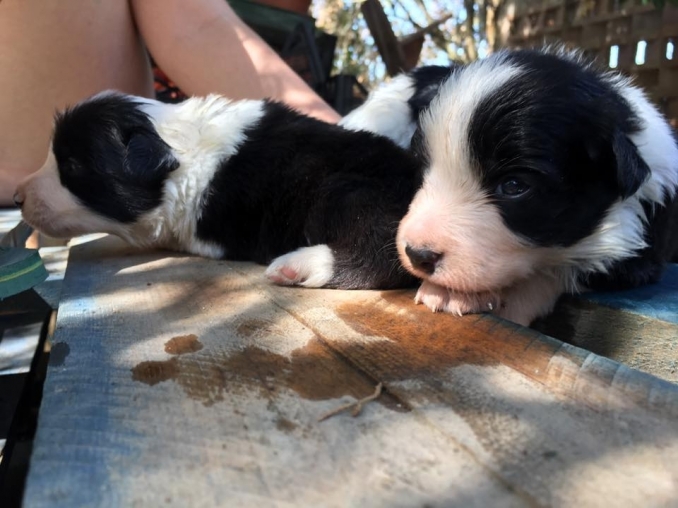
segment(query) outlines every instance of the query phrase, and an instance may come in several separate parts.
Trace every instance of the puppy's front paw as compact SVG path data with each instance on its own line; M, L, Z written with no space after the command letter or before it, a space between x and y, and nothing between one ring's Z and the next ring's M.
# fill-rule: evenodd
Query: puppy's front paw
M449 300L449 296L450 292L447 288L424 281L418 290L415 299L415 304L423 304L434 312L445 311Z
M274 283L280 285L298 285L306 287L322 287L330 281L333 275L334 257L330 248L326 245L317 245L310 247L305 247L276 258L268 267L265 273L266 277Z
M425 281L420 287L415 297L415 303L419 304L423 304L434 312L449 312L460 316L468 314L497 311L500 307L501 303L499 295L490 292L472 293L464 293L456 292L444 287Z

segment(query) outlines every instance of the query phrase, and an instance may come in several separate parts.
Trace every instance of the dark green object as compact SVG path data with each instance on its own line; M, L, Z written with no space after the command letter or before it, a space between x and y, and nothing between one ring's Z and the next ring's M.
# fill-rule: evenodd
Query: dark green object
M248 0L229 0L229 4L240 18L252 28L270 45L279 52L283 47L288 37L294 30L298 24L306 24L311 30L315 31L315 21L312 17L281 9L261 4Z
M4 248L0 247L0 300L27 290L42 282L48 277L48 273L37 250L16 247L12 248Z
M674 6L678 6L678 0L641 0L642 5L648 5L651 3L658 9L662 9L667 5ZM624 3L624 1L621 2Z

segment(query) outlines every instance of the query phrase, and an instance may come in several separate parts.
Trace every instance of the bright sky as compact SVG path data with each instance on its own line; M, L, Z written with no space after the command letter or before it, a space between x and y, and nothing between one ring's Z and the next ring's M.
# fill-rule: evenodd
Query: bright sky
M418 29L409 21L410 16L415 23L421 27L427 26L429 22L416 1L412 0L382 0L382 4L396 34L400 36L405 36L412 33ZM464 9L462 0L422 0L430 16L437 20L455 12L457 17L446 22L446 26L451 28L456 23L463 23L466 19L466 13ZM422 52L421 64L445 65L449 64L448 54L427 41ZM381 64L372 66L371 73L377 81L381 81L385 76L385 67ZM486 41L478 40L478 54L482 58L488 54ZM365 39L368 44L374 44L366 26L362 25L355 28L365 33ZM345 5L353 5L357 0L344 0ZM457 53L462 56L463 48L457 48ZM319 0L314 5L321 5L323 0ZM390 5L394 6L392 11Z

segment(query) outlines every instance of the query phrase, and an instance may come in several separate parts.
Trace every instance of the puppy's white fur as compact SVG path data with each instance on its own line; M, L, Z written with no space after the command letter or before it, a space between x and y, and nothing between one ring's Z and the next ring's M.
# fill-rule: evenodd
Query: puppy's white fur
M78 202L70 192L61 185L55 157L50 147L45 163L38 171L30 175L20 183L17 192L23 201L22 214L24 220L33 225L39 225L42 232L50 236L58 238L67 238L96 231L106 232L122 236L126 231L125 225L105 218L93 212Z
M461 313L484 312L490 303L495 313L519 323L528 324L536 317L548 313L562 292L578 290L577 281L583 273L607 271L614 262L634 256L645 247L644 230L646 219L640 199L659 204L674 195L678 186L678 150L667 123L642 92L625 78L612 74L602 76L627 100L642 122L641 130L630 137L653 172L632 197L613 204L604 220L591 235L569 247L535 247L513 233L504 223L498 211L483 191L470 155L468 128L473 112L481 101L521 72L520 67L497 55L493 59L476 62L461 72L453 74L444 84L428 110L422 114L421 124L431 161L423 183L400 226L397 242L402 261L408 269L426 279L416 299L433 309ZM433 275L416 272L404 250L408 244L444 254ZM560 56L581 63L580 54L561 52Z
M279 257L272 261L265 273L270 280L281 285L298 285L311 288L322 287L330 281L334 272L334 256L329 246L322 244L309 247L304 247Z
M433 275L426 278L429 282L461 292L489 291L505 286L514 280L530 275L537 260L523 240L507 229L497 209L491 205L472 166L468 136L468 130L473 112L481 101L519 73L519 68L496 59L481 61L465 72L455 74L445 83L429 109L422 114L421 121L431 161L423 182L400 226L398 240L402 261L408 269L414 270L403 250L406 244L429 248L437 252L450 253Z
M258 122L263 114L263 101L231 101L215 94L202 98L191 98L179 104L171 105L148 99L134 98L143 103L142 109L150 118L163 141L169 145L181 166L170 174L165 183L161 206L144 215L132 224L124 224L106 219L77 202L71 193L60 184L56 162L51 147L46 161L41 170L25 179L17 188L24 202L22 213L30 223L38 225L44 233L58 237L69 237L95 230L117 235L136 246L159 246L171 249L179 249L203 256L217 258L222 257L224 253L221 247L197 238L196 230L203 201L208 197L205 193L220 163L232 156L245 139L245 130Z
M180 164L179 168L171 173L165 184L163 201L160 207L143 216L134 228L143 228L150 236L152 243L168 246L180 245L197 255L218 258L224 255L223 249L213 244L197 239L196 230L204 200L208 197L205 192L221 163L236 153L245 139L244 131L258 122L264 113L262 101L231 101L215 94L202 98L191 98L179 104L169 105L150 100L143 108L151 119L160 137L169 145Z
M393 78L390 82L382 84L376 91L370 94L364 104L344 117L338 124L349 130L365 130L386 136L404 148L408 148L416 127L412 119L412 114L407 101L414 95L414 84L409 76L403 74Z

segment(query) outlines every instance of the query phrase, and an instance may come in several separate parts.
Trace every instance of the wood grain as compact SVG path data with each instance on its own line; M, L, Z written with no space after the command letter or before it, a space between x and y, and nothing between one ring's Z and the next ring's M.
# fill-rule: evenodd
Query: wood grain
M678 387L535 332L486 316L456 317L431 313L411 302L412 293L315 290L272 287L264 281L262 267L157 253L137 253L116 240L106 239L72 248L53 346L62 352L49 369L24 506L418 506L607 506L667 506L678 498ZM365 406L357 419L343 413L319 423L318 417L344 403L370 395L381 381L386 393Z

